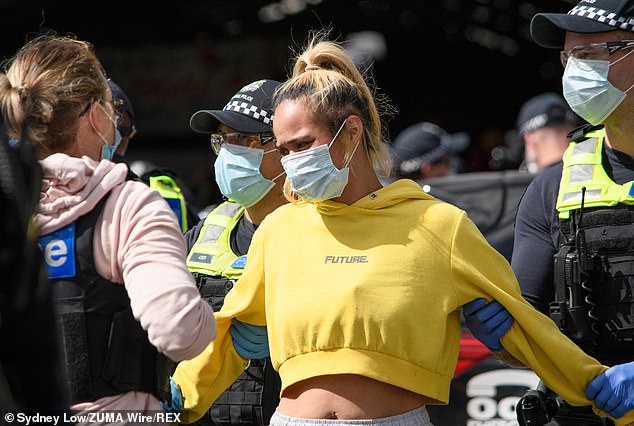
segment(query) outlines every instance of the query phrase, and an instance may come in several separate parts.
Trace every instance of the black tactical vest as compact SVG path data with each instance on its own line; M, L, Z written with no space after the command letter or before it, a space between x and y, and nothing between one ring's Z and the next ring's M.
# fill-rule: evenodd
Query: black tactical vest
M569 220L561 221L562 245L555 259L555 278L556 298L558 302L565 301L567 313L562 324L559 317L554 318L563 326L562 330L588 353L596 357L602 362L611 364L634 360L634 236L634 206L620 205L612 208L596 208L584 211L581 216L578 212Z
M161 400L169 400L169 379L176 365L164 355L158 352L148 339L147 333L133 316L128 295L123 285L111 282L100 276L95 269L93 253L94 227L106 201L107 195L93 210L73 223L54 232L40 237L40 243L44 254L55 306L58 337L64 352L65 370L72 403L93 401L103 397L131 391L139 391L153 394Z
M554 260L555 301L550 304L550 315L564 333L588 353L607 365L632 361L634 357L634 207L627 198L625 202L611 201L609 194L633 194L631 183L621 185L615 184L603 170L601 145L594 144L603 139L589 139L571 146L564 156L564 167L558 202L568 195L570 201L576 198L567 218L560 216L560 248ZM567 184L567 180L576 180L576 189ZM575 161L573 155L580 155L581 161Z

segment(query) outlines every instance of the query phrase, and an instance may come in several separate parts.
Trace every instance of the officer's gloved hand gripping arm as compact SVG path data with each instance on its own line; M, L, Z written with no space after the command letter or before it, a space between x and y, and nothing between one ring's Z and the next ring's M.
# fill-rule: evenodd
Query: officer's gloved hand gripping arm
M468 303L463 306L463 312L466 324L474 336L484 344L487 348L493 352L499 352L505 350L500 342L500 338L509 330L513 323L513 318L510 314L500 303L495 300L489 303L483 298L478 298Z
M269 356L269 348L267 330L267 326L258 326L242 322L233 317L229 330L232 337L234 347L240 356L247 359L262 359Z
M588 385L586 389L586 394L587 398L595 403L596 407L613 417L617 418L621 417L634 408L634 362L617 365L610 368L592 380Z
M465 319L465 323L475 337L479 340L490 350L495 353L496 357L502 361L512 366L522 366L524 364L508 353L500 342L501 337L509 330L515 320L510 314L500 303L494 300L488 304L484 298L478 298L468 303L463 306L463 314Z
M622 417L629 411L634 409L634 362L618 365L610 368L592 380L586 388L586 395L589 400L593 401L596 407L615 418ZM495 300L487 304L485 299L479 298L464 305L463 310L466 324L473 334L477 338L489 349L494 352L504 351L499 339L507 332L513 323L513 318L507 310Z
M166 413L179 413L183 409L184 405L184 399L180 389L174 381L172 377L170 377L170 387L171 399L168 401L161 401L161 405Z

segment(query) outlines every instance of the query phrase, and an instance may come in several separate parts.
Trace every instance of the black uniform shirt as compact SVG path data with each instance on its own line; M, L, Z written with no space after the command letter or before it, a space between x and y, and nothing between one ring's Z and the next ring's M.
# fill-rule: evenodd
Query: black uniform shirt
M562 161L543 170L528 186L520 202L515 223L514 247L511 263L520 285L523 296L539 310L548 315L548 303L554 300L553 265L553 257L559 248L559 225L556 204L562 172ZM621 184L634 180L634 160L627 155L603 145L603 161L606 172L616 183Z

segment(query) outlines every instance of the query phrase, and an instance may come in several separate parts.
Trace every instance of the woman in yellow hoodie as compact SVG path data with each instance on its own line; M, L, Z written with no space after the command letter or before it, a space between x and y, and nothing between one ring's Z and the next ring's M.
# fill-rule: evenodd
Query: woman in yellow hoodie
M486 242L464 211L425 194L413 180L399 180L383 188L375 171L389 168L379 111L370 88L342 47L318 32L295 61L293 76L279 87L274 97L274 131L287 178L285 195L293 202L277 209L263 221L253 237L244 274L228 295L221 311L217 312L218 338L200 355L179 365L174 376L185 397L184 423L196 420L241 372L248 362L237 353L232 340L241 338L229 329L233 319L255 326L267 326L271 359L282 380L281 400L271 425L359 424L406 425L431 425L425 404L446 404L459 350L461 306L477 298L499 301L516 319L501 341L508 352L530 367L573 405L591 405L584 395L587 383L607 369L579 349L556 328L555 324L523 299L508 262ZM633 411L617 421L620 426L634 420Z

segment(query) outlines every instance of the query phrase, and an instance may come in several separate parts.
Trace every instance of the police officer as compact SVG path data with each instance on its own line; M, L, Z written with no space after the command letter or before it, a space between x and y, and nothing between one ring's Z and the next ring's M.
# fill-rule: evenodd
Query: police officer
M470 144L470 137L465 131L451 134L434 123L422 121L409 126L399 133L392 144L393 172L397 178L406 178L416 180L422 180L446 176L460 171L461 159L457 154L465 150Z
M171 170L154 166L141 172L135 164L141 162L132 162L130 166L131 171L138 175L140 179L148 184L151 188L156 189L167 202L176 215L183 233L192 228L199 220L196 209L186 198L183 187L179 183L176 174ZM127 163L126 155L130 141L137 134L135 114L132 104L127 95L119 85L111 79L107 80L113 96L113 104L120 114L121 119L118 123L118 128L121 135L121 140L113 156L113 161ZM151 164L146 162L142 163Z
M581 124L581 120L572 111L562 96L554 92L544 92L529 99L522 104L517 117L517 123L518 135L524 150L523 160L520 169L532 173L537 173L549 166L560 161L569 142L567 136L570 131Z
M531 33L534 40L543 47L561 49L561 59L565 69L563 76L563 95L574 112L589 123L568 135L571 142L560 163L543 171L530 184L520 203L516 219L512 265L525 298L541 311L550 316L568 336L587 352L607 365L622 364L611 368L591 382L586 395L609 414L618 417L634 406L634 308L634 195L632 185L634 178L634 98L629 92L634 86L634 0L582 0L566 14L538 13L531 22ZM597 417L592 412L569 406L544 388L546 416L541 416L544 421L552 414L560 425L594 425L611 424L608 420ZM482 337L494 345L504 333L504 328L482 327L493 310L498 318L504 317L504 311L490 304L467 312L468 322L480 323L474 327ZM519 403L517 419L528 424L529 408L543 404Z
M115 161L122 162L126 160L125 158L131 139L135 137L137 133L135 114L133 106L128 96L118 84L113 79L108 79L108 84L111 90L113 99L113 104L121 115L120 121L118 123L118 128L121 135L121 140L117 148L113 157Z
M272 94L280 82L265 79L253 82L240 89L229 101L222 110L200 110L191 117L190 126L196 132L210 135L213 152L217 157L214 164L216 181L222 193L228 199L214 208L206 218L185 235L189 249L187 264L190 270L196 277L202 294L212 305L215 311L220 310L226 294L241 275L247 260L246 254L256 228L266 216L278 207L287 202L282 193L284 178L279 154L275 148L275 142L272 131ZM272 367L268 356L263 359L252 359L247 369L229 389L218 398L197 424L229 425L239 424L268 425L270 418L278 404L280 388L279 377ZM235 334L233 327L232 334L237 351L245 358L263 357L239 347L243 333ZM268 355L268 345L264 345L264 350Z
M103 68L90 43L73 37L47 33L29 40L6 64L5 72L0 74L0 106L10 137L36 147L42 174L36 213L34 219L54 305L56 332L63 358L64 383L73 412L131 410L144 414L154 411L179 409L170 405L169 377L176 361L195 357L215 338L216 325L212 309L201 297L185 264L185 240L170 209L163 198L143 184L129 179L127 166L110 161L120 139L117 126L118 117ZM135 419L122 416L118 424L134 423ZM95 424L105 424L110 420L100 416ZM39 362L30 366L33 371L38 372Z

